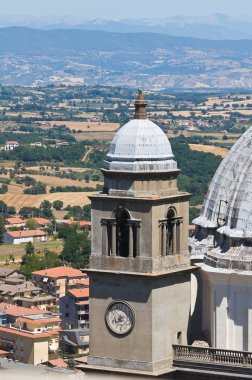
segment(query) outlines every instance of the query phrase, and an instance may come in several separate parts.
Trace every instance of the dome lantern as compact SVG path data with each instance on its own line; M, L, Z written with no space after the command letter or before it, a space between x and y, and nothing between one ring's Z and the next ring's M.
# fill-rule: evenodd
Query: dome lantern
M143 92L140 90L138 90L138 96L135 102L135 110L134 119L147 119L147 114L146 109L147 103L144 96Z

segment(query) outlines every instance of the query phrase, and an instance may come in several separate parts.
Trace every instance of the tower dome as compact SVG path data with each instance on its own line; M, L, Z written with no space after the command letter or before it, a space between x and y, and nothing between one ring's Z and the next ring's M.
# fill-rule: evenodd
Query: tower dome
M250 127L233 146L229 153L220 165L210 185L206 201L205 201L202 215L193 221L197 225L206 228L217 228L218 232L230 237L245 238L252 238L252 127Z
M114 137L108 154L103 167L108 170L119 171L163 171L176 170L177 166L174 158L169 140L161 128L147 118L146 107L147 104L141 91L139 91L138 97L135 103L135 112L134 119L130 121L122 127L119 130Z

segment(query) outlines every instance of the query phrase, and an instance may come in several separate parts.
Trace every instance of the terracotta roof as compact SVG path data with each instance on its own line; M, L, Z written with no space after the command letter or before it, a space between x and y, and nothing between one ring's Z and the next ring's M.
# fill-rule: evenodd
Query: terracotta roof
M6 223L11 224L21 224L21 223L25 224L25 221L23 219L16 217L16 218L14 217L12 218L8 218L4 221L6 221Z
M59 358L58 359L50 360L47 362L49 366L60 368L68 368L68 365L67 364L63 359Z
M78 298L89 297L89 288L82 288L80 289L72 289L68 290L68 293L72 294L74 297Z
M17 318L16 322L32 323L30 324L40 325L44 323L56 322L60 322L62 320L58 317L54 317L56 316L49 318L33 319L25 317L21 317Z
M50 220L43 218L34 217L34 218L27 219L26 222L30 220L33 220L39 224L49 224L50 222Z
M85 356L83 357L75 358L74 361L76 361L78 363L82 363L87 364L87 357Z
M44 231L38 230L29 230L25 231L9 231L6 233L14 238L26 237L41 236L46 236L46 233Z
M18 317L28 315L32 315L41 314L41 310L40 310L36 308L30 309L32 308L27 308L9 304L7 303L0 303L0 310L4 310L6 314L11 316ZM43 314L49 314L49 312L45 311L43 311Z
M8 144L18 144L18 141L6 141L5 145Z
M76 284L80 284L85 286L89 286L89 278L83 278L85 279L81 279L76 282ZM84 273L83 274L84 276Z
M17 329L4 327L5 326L0 326L0 332L5 332L9 334L21 336L26 337L33 339L47 338L48 337L55 334L60 333L58 332L62 329L58 328L44 333L38 333L34 334L34 333Z
M84 276L82 272L79 270L71 267L59 266L61 267L56 267L48 269L37 271L36 271L31 274L36 275L43 276L53 278L70 277L68 278L82 277Z
M5 355L9 353L8 351L2 350L0 348L0 356Z
M63 223L69 225L74 224L78 224L82 227L87 226L91 226L91 222L89 221L77 221L71 220L67 220Z

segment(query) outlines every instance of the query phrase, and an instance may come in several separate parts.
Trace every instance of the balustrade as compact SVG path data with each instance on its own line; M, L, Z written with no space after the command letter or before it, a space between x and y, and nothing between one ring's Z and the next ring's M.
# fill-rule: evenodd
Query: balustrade
M219 365L221 364L228 365L252 367L252 352L240 351L203 347L186 346L178 345L173 345L173 354L174 360L193 361L197 362L214 364Z

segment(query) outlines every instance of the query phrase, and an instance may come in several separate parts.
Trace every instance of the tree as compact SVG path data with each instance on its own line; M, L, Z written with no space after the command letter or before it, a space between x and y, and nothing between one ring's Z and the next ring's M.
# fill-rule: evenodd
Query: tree
M14 206L8 206L7 213L13 215L17 214L16 213L16 210Z
M53 216L51 208L52 208L52 203L47 200L45 200L41 202L40 208L44 217L51 218Z
M34 219L30 219L26 221L26 228L30 230L36 230L38 228L38 224Z
M5 227L5 222L3 217L0 217L0 243L3 243L4 239Z
M85 220L90 221L91 219L91 206L90 204L88 205L83 206L83 220Z
M6 213L8 209L8 207L6 203L1 200L0 201L0 213Z
M32 276L32 272L42 269L39 257L34 253L30 254L25 254L22 258L21 267L20 265L20 270L25 274L27 278L31 278Z
M26 255L27 255L31 256L30 255L34 254L35 250L34 245L33 246L32 242L28 242L26 245L25 249Z
M72 228L65 239L63 251L61 255L61 259L70 263L74 266L79 268L84 266L88 263L91 250L91 243L88 232L84 231L84 232L76 232L77 225L75 228L76 229Z
M41 212L40 209L33 207L24 207L20 209L19 213L22 218L26 219L28 218L39 217Z
M56 210L61 210L63 206L63 202L60 200L55 200L53 203L53 208Z

